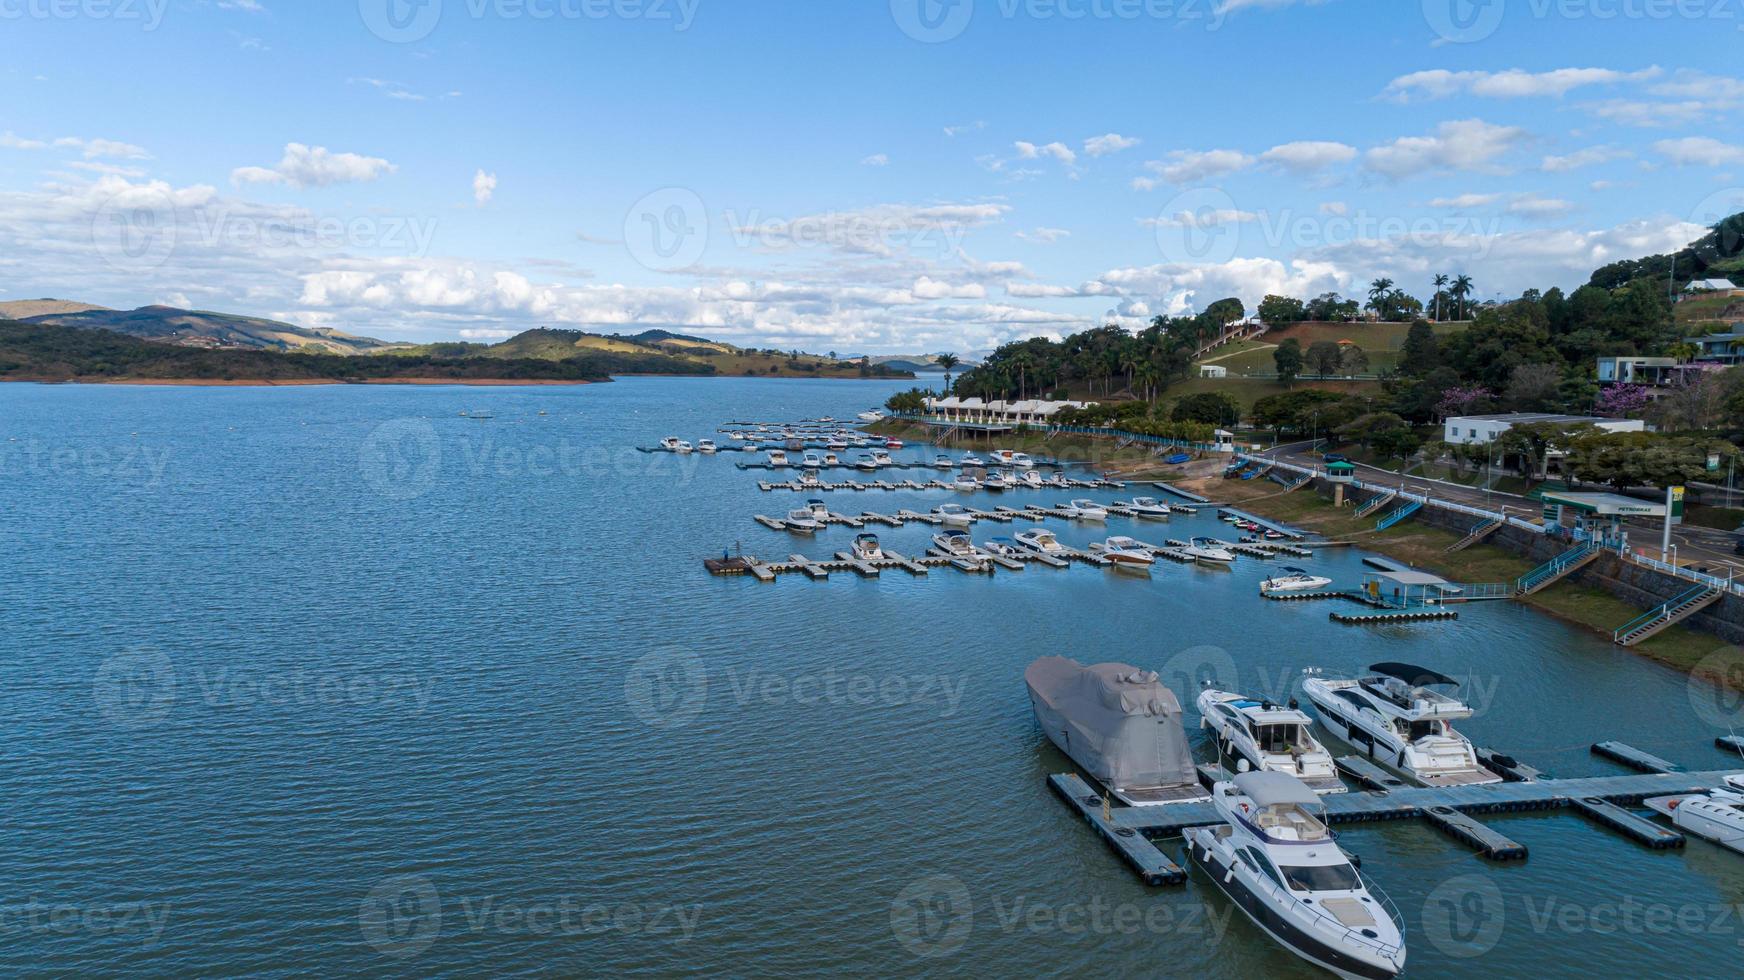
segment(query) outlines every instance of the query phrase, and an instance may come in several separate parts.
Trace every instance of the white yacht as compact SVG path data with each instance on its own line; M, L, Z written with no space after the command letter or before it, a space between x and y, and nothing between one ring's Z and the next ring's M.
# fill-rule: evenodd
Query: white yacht
M1181 550L1199 562L1218 564L1227 564L1235 562L1236 556L1213 538L1197 537L1190 540L1189 545Z
M719 450L717 445L712 439L700 439L696 445L696 451L703 454L715 454Z
M1155 558L1152 552L1131 537L1117 536L1108 538L1100 547L1094 549L1103 557L1117 564L1148 567L1154 564Z
M991 454L992 462L998 465L1027 469L1032 468L1036 465L1032 457L1026 453L1009 450L994 450Z
M740 447L743 452L756 452L761 451L761 447L753 440L751 441L746 441L742 447Z
M1327 577L1314 575L1303 569L1296 567L1286 566L1260 583L1260 591L1262 595L1281 593L1308 591L1323 589L1331 585L1333 580Z
M784 523L787 529L796 533L812 534L824 527L810 508L801 508L790 511Z
M935 456L933 464L935 468L947 470L952 469L954 465L949 456L944 454L939 454Z
M1032 469L1023 471L1019 478L1020 488L1031 489L1044 489L1047 483L1040 473Z
M873 460L876 466L890 466L894 464L894 460L887 450L874 449L871 454Z
M857 414L857 418L861 421L870 423L880 421L885 418L884 412L877 410L871 410Z
M820 499L810 499L807 503L807 508L815 518L821 521L829 516L826 503Z
M783 449L770 449L768 452L768 461L771 466L778 467L785 467L789 465L787 454Z
M801 465L807 468L814 469L818 469L824 466L824 460L822 455L815 451L808 451L803 454L802 458Z
M1020 561L1028 554L1010 538L1006 537L994 537L980 547L988 555Z
M728 433L728 439L741 442L748 438L744 432L735 430Z
M861 453L856 458L855 467L862 470L872 471L877 469L879 464L871 454L865 453Z
M1323 726L1376 759L1423 785L1440 787L1497 783L1503 778L1480 765L1471 741L1451 728L1449 721L1472 717L1473 711L1467 704L1431 689L1444 686L1457 687L1457 682L1436 672L1407 664L1387 662L1371 666L1372 675L1353 680L1308 677L1302 687L1319 712Z
M1017 545L1039 553L1059 557L1064 555L1069 549L1060 544L1053 532L1038 527L1019 533L1016 537Z
M1406 958L1405 942L1397 911L1384 895L1370 889L1325 824L1318 795L1291 775L1273 772L1248 772L1214 786L1213 804L1223 824L1186 830L1190 856L1255 925L1296 956L1343 978L1391 978L1402 972Z
M992 491L1002 491L1010 489L1015 489L1018 485L1018 481L1010 472L1001 470L990 473L984 485L985 489Z
M1168 519L1172 513L1170 506L1159 502L1156 498L1148 497L1136 497L1127 506L1137 517L1153 519Z
M932 541L936 548L948 557L977 559L981 556L971 541L968 532L960 530L946 530L934 535Z
M961 504L945 504L933 509L932 514L940 519L945 526L966 527L971 526L974 517Z
M862 561L879 561L885 558L878 536L871 533L861 533L854 538L851 546L851 550L854 557Z
M984 461L977 455L971 452L963 456L959 464L966 467L980 467L985 465Z
M970 473L966 471L957 476L953 484L955 490L963 492L973 492L981 489L981 482Z
M1196 705L1201 715L1201 727L1213 732L1225 766L1235 772L1272 771L1293 775L1319 794L1344 793L1347 787L1338 779L1333 757L1310 733L1311 718L1293 704L1282 706L1263 700L1208 688L1200 693Z
M1666 817L1680 829L1744 855L1744 775L1725 776L1725 787L1712 790L1706 794L1652 798L1644 801L1645 806Z
M676 452L682 441L676 437L665 437L660 440L659 447L664 450Z
M839 435L833 436L826 441L826 448L830 450L844 450L848 448L848 443L846 439Z
M1091 500L1085 499L1078 499L1070 502L1071 516L1076 519L1097 522L1107 522L1108 512L1105 507Z
M840 458L836 452L825 452L823 458L823 465L827 467L836 467L841 465Z
M1056 487L1069 487L1071 484L1069 478L1062 472L1055 472L1047 478L1048 485Z
M817 470L811 469L806 469L802 473L798 481L800 486L810 488L816 488L824 486Z

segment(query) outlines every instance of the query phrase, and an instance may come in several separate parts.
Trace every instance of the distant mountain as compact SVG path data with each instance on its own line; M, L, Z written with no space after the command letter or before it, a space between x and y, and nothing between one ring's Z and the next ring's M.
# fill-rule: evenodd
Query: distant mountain
M389 355L563 360L586 354L605 354L648 358L651 365L663 360L684 367L670 372L654 369L641 373L713 373L717 375L795 377L909 377L911 369L873 363L863 375L860 361L772 350L755 350L663 330L652 330L634 335L604 335L575 330L535 328L493 345L444 343L404 347L383 351Z
M91 311L107 311L104 307L73 301L45 298L0 303L0 319L21 320L48 315L81 313Z
M370 338L355 336L324 328L311 329L268 319L203 311L191 311L165 306L148 306L126 312L73 303L63 304L75 309L28 315L11 313L7 316L30 323L88 329L102 329L154 342L217 350L261 350L315 352L347 355L376 353L402 346ZM30 303L63 303L46 299Z

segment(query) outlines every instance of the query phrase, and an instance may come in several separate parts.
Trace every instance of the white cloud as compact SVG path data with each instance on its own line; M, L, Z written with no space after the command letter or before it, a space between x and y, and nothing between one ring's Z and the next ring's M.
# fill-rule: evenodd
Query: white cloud
M475 340L479 341L506 339L516 335L517 331L504 329L474 328L462 329L458 332L460 337L466 340Z
M1165 159L1146 162L1145 167L1160 176L1164 181L1174 184L1186 184L1241 171L1253 165L1254 158L1237 150L1217 149L1206 151L1173 151ZM1134 187L1147 190L1156 187L1156 181L1141 177L1134 180Z
M1031 231L1020 231L1015 233L1014 237L1026 241L1043 244L1052 244L1071 236L1071 232L1064 229L1038 227Z
M1545 219L1561 216L1574 210L1574 204L1566 200L1555 198L1547 198L1534 194L1521 194L1508 203L1508 212L1528 218Z
M943 132L948 138L953 138L962 133L984 130L988 124L984 121L979 120L968 124L944 127Z
M1129 137L1114 133L1109 133L1104 135L1087 139L1084 143L1084 152L1092 158L1113 154L1140 145L1141 139Z
M34 139L27 139L16 136L12 131L0 132L0 148L27 150L35 150L46 149L49 145L46 141Z
M1430 207L1458 209L1471 209L1489 206L1501 199L1499 194L1486 194L1468 193L1452 197L1443 197L1432 199L1429 203Z
M1431 70L1421 71L1394 78L1381 96L1400 102L1410 101L1413 97L1440 98L1461 94L1492 98L1561 97L1579 87L1643 81L1659 77L1663 71L1656 66L1632 72L1595 68L1567 68L1535 73L1514 69L1499 72Z
M1660 128L1708 120L1717 110L1707 101L1697 100L1659 102L1627 99L1613 99L1583 104L1581 108L1609 122L1640 128Z
M878 167L884 167L888 165L890 161L889 155L882 153L878 153L863 158L860 163L865 166Z
M1652 86L1648 89L1652 94L1671 98L1698 99L1717 105L1734 105L1744 101L1744 80L1722 76L1716 76L1689 69L1680 69L1671 79Z
M1344 216L1348 214L1350 209L1348 203L1341 201L1328 201L1320 204L1318 208L1319 213L1330 216Z
M476 204L481 207L490 202L498 185L498 179L496 173L488 173L481 168L477 170L472 182L473 192Z
M232 172L232 181L236 184L279 183L302 189L354 182L371 182L383 175L397 172L397 167L384 159L349 153L333 153L324 147L311 147L298 143L288 143L280 162L274 167L241 167Z
M1207 209L1203 210L1184 210L1171 215L1139 219L1140 224L1150 227L1173 227L1205 229L1227 225L1247 223L1259 221L1261 217L1258 213L1239 209Z
M1528 134L1520 128L1495 125L1476 119L1441 122L1434 136L1406 137L1368 151L1364 162L1368 169L1394 179L1400 179L1441 171L1503 172L1497 160L1526 140Z
M975 299L986 298L986 289L981 284L954 285L923 276L915 281L911 291L916 298L926 300L957 299Z
M1681 166L1700 166L1717 167L1744 163L1744 146L1728 144L1709 137L1688 137L1679 139L1658 141L1653 146L1654 150L1674 163Z
M1021 159L1037 159L1043 157L1050 157L1070 167L1076 163L1076 153L1059 141L1041 145L1023 141L1017 141L1015 147Z
M1598 165L1627 157L1631 155L1628 151L1613 146L1595 146L1574 151L1566 155L1550 155L1543 158L1540 169L1549 173L1565 173L1586 167Z
M1358 156L1358 149L1342 143L1329 141L1297 141L1276 146L1260 154L1260 160L1297 173L1315 173L1336 165L1348 163Z

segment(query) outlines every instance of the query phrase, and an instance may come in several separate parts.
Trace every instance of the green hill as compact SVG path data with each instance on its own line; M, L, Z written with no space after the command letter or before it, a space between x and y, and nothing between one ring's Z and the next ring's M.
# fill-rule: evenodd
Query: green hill
M245 349L288 351L310 351L335 354L366 354L390 349L396 345L371 338L355 336L329 329L312 329L261 318L204 311L189 311L166 306L148 306L128 311L92 308L74 312L59 312L27 317L24 322L84 329L102 329L154 342L209 349Z

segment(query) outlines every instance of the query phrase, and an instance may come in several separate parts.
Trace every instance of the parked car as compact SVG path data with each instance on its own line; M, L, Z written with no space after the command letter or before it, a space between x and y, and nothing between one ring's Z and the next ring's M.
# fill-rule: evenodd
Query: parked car
M1348 458L1343 454L1330 453L1323 456L1323 462L1327 464L1349 462Z

